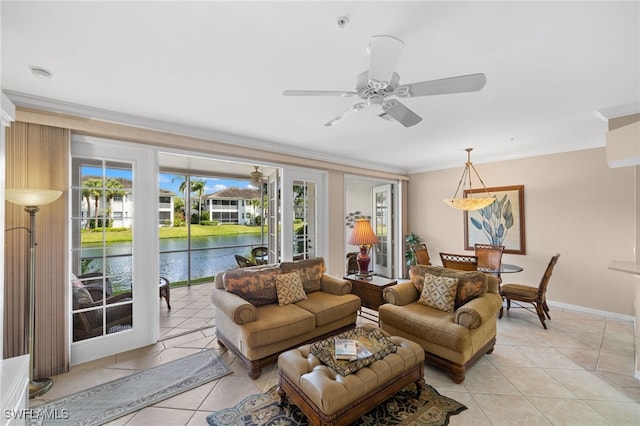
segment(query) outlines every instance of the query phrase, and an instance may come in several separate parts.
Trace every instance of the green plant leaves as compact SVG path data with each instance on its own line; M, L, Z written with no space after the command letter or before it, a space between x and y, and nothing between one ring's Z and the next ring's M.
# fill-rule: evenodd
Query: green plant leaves
M490 244L497 245L503 245L509 229L513 227L515 222L513 214L513 210L511 201L507 199L507 193L505 195L488 206L477 211L481 215L481 220L474 217L469 217L471 224L477 229L483 231Z

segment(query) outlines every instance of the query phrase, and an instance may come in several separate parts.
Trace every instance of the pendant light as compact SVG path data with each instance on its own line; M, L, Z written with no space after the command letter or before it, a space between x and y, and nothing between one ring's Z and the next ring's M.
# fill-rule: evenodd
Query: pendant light
M496 198L491 196L470 159L470 154L473 148L466 148L468 159L465 164L465 168L453 198L443 200L446 204L456 209L468 211L477 210L486 207L495 201ZM471 180L471 169L473 171L482 185L486 196L482 197L473 198L473 190ZM460 188L466 185L468 179L469 191L469 197L464 198L464 193L461 194L461 198L456 198Z

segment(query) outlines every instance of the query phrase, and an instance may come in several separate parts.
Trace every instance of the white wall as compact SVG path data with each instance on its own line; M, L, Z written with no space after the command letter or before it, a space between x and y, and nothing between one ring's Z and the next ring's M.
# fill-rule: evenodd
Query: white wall
M488 187L524 185L525 201L526 255L504 254L503 262L521 265L525 269L521 273L503 276L503 281L537 285L551 256L559 251L561 256L550 283L547 295L549 301L580 306L630 316L634 315L634 286L632 277L607 269L612 260L635 260L635 229L636 224L634 176L633 168L612 169L607 166L605 148L587 150L507 161L474 165ZM409 183L409 232L416 232L428 246L431 257L439 261L439 251L464 253L463 213L442 203L442 199L452 197L464 167L462 160L459 168L413 174Z

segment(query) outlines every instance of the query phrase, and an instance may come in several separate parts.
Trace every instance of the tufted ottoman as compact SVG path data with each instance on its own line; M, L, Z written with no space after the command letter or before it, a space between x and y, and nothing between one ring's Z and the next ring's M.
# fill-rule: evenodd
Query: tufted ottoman
M319 359L310 353L311 344L284 352L278 357L279 379L279 393L282 405L287 403L287 397L299 407L309 420L310 424L319 425L347 425L415 381L419 395L424 384L424 350L420 345L404 338L392 336L388 339L397 345L397 351L351 374L343 376L321 363Z

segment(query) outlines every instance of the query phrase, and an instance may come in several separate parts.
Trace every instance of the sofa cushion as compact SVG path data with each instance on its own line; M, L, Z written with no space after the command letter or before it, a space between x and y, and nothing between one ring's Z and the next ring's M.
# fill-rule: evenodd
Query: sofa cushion
M283 262L279 265L283 273L287 273L295 271L299 271L303 284L304 290L307 294L321 290L321 280L323 275L326 271L325 261L321 256L316 258L307 259L291 262Z
M248 347L257 348L301 336L315 329L315 318L313 314L293 304L281 306L277 304L270 304L261 306L256 308L256 321L243 325L243 339Z
M479 271L461 271L439 267L420 265L414 265L410 271L410 279L420 294L421 294L426 275L432 275L458 279L458 284L455 301L454 309L458 308L474 298L484 295L488 289L488 280L486 275Z
M439 310L444 312L453 313L457 287L458 287L458 279L450 277L437 276L429 274L427 274L424 279L424 283L421 295L418 301L419 302L425 305Z
M93 304L93 300L88 290L84 286L76 287L75 286L72 288L73 294L73 309L80 309L84 308L89 307Z
M316 319L316 326L322 326L346 317L356 312L360 307L360 299L358 296L351 294L340 296L323 292L314 292L307 295L308 299L296 302L296 306L306 310L314 315Z
M225 272L223 276L224 287L226 291L236 294L255 306L260 306L278 302L276 287L274 278L282 272L277 265L263 265L254 267L233 269Z
M275 277L277 296L279 305L287 305L302 300L307 299L307 295L304 291L300 275L298 271L277 275Z

